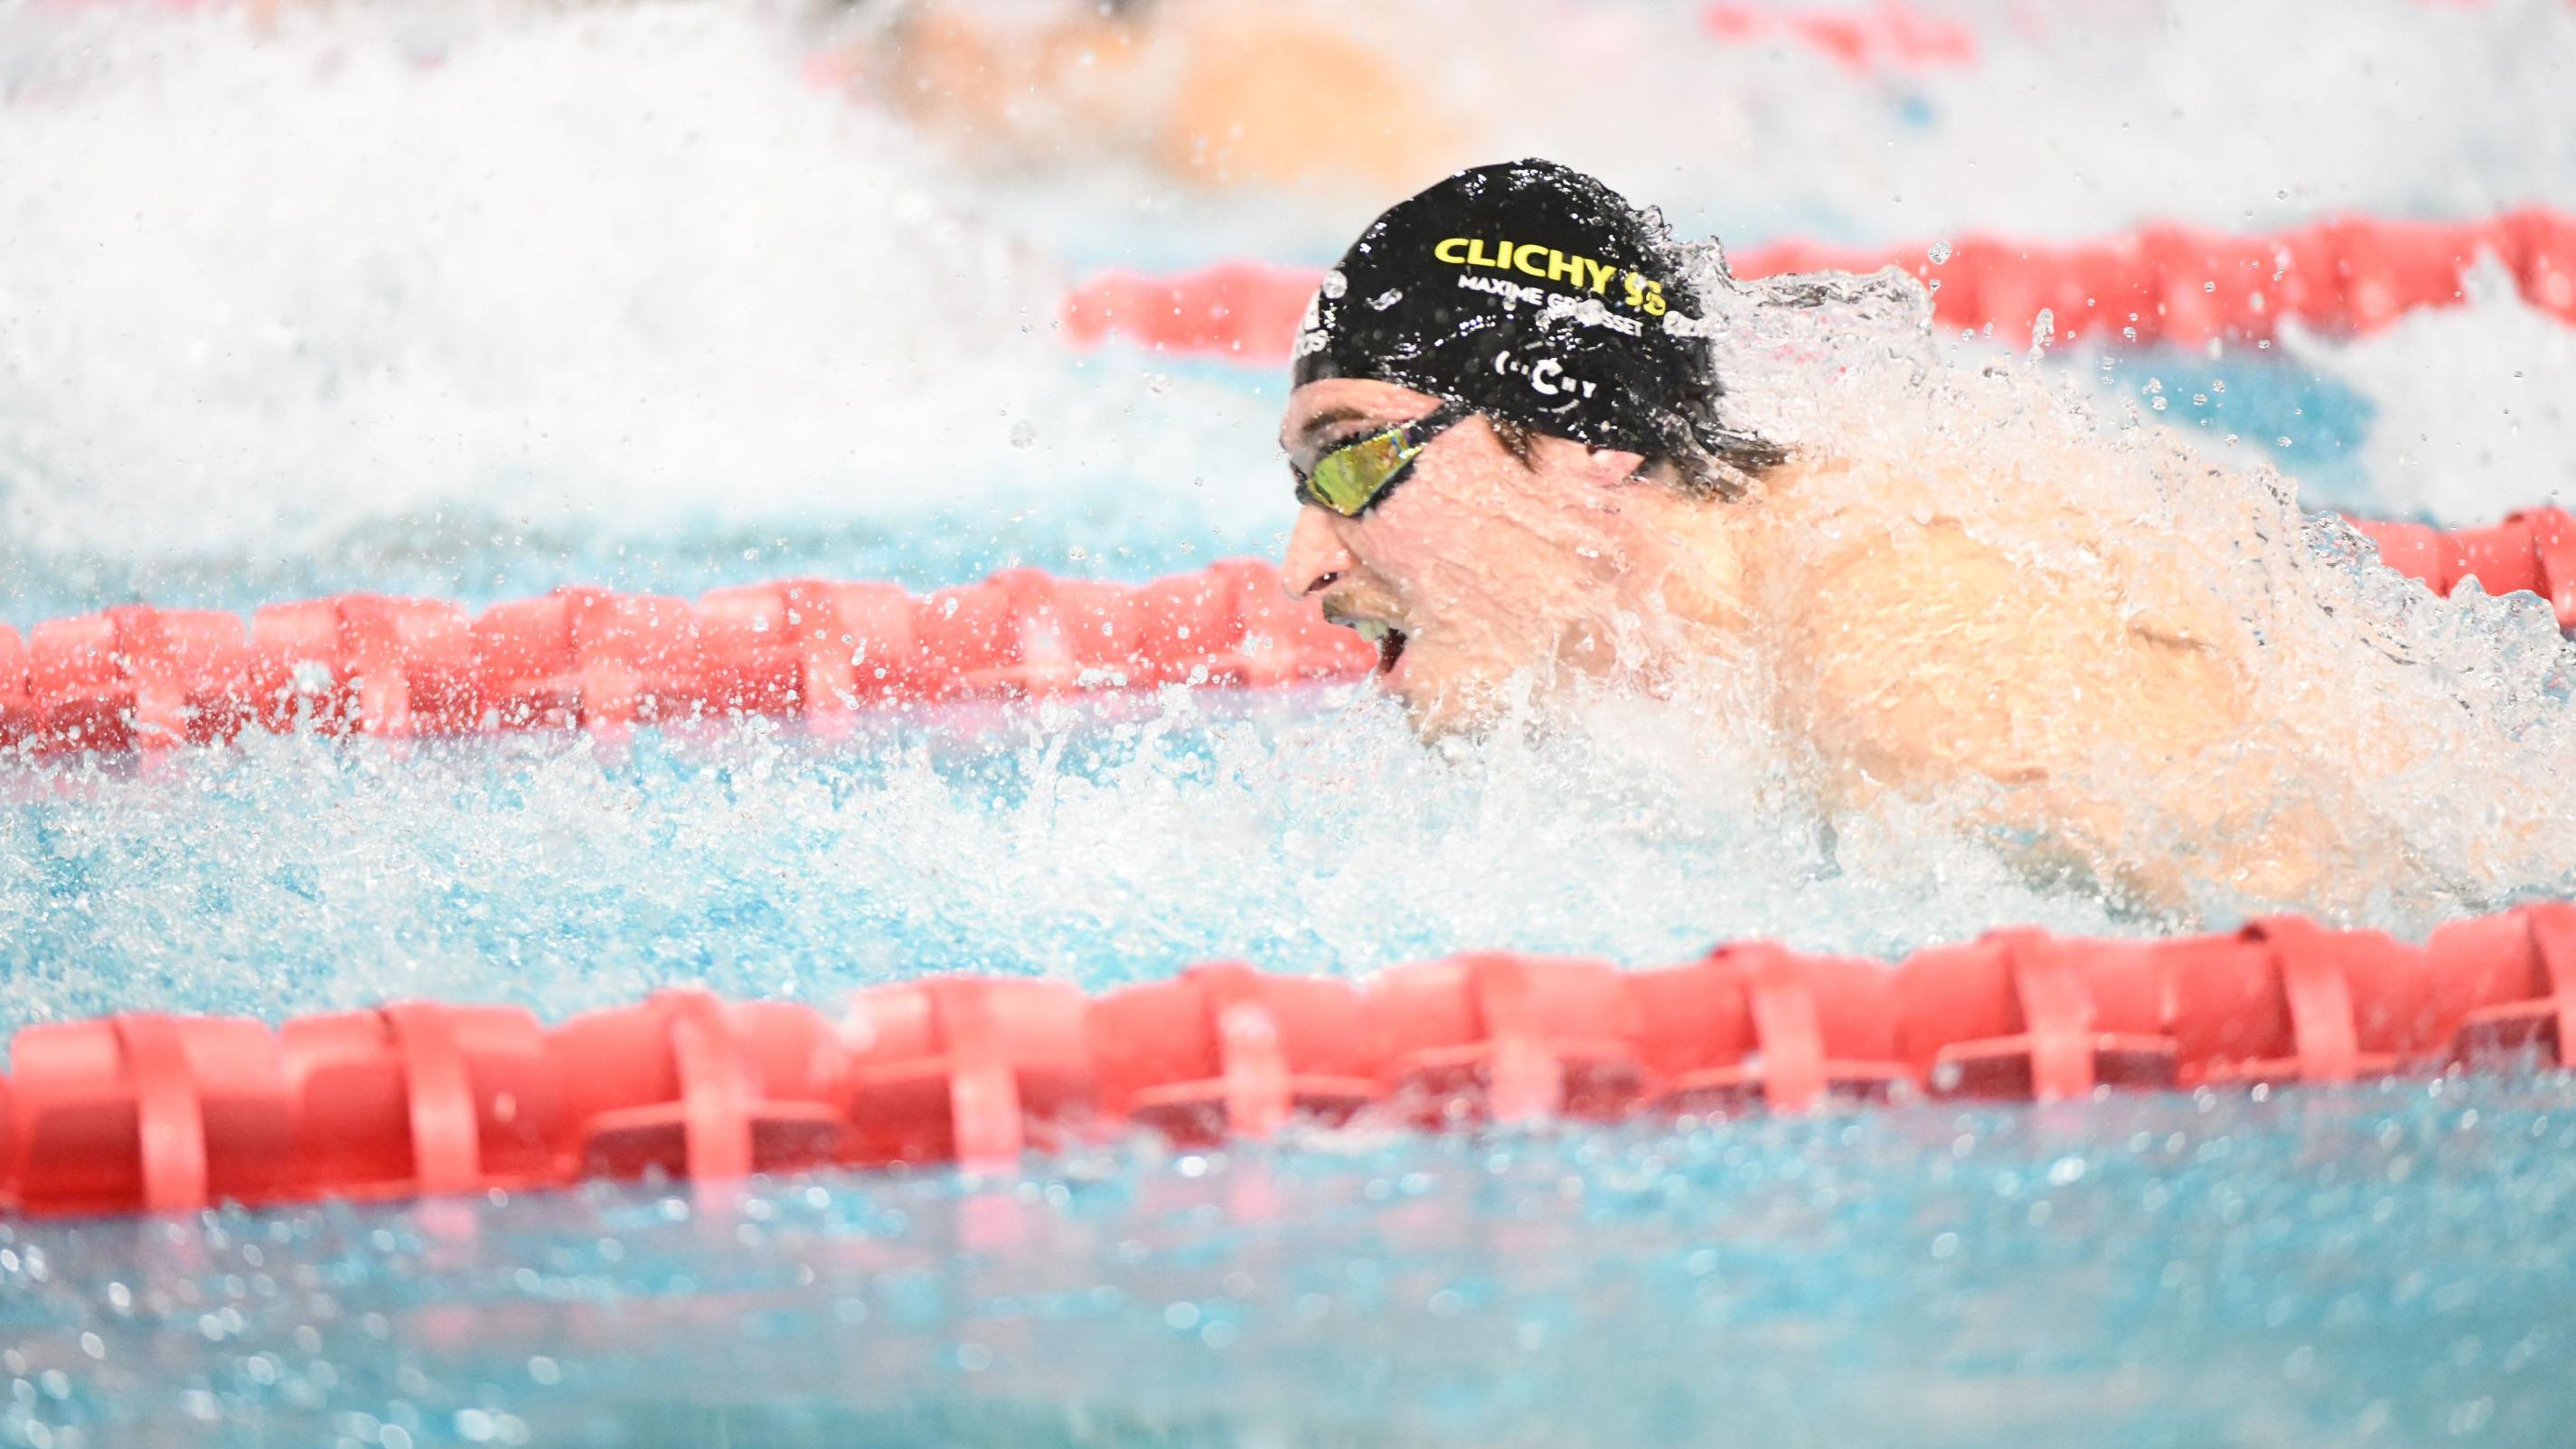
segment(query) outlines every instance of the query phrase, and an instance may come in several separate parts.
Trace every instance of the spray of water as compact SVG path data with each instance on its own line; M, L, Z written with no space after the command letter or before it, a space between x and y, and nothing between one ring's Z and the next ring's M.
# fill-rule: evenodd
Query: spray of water
M12 1433L31 1443L201 1441L212 1424L292 1442L566 1442L629 1425L679 1441L1346 1439L1688 1443L1718 1423L1765 1441L2548 1442L2564 1422L2567 1088L2492 1078L2238 1101L2148 1095L2042 1113L1924 1112L1206 1157L1094 1151L1001 1185L928 1175L683 1196L654 1189L0 1230ZM704 5L296 10L269 33L222 9L0 3L0 563L19 619L139 592L225 601L371 583L474 595L592 576L675 588L787 569L932 579L1028 555L1140 575L1277 526L1260 397L1121 361L1077 367L1045 339L1051 255L1194 261L1219 250L1329 254L1373 207L1176 197L1168 176L1092 157L1007 199L962 190L924 140L797 85L797 31L762 10ZM1880 953L2012 921L2082 932L2154 926L1998 850L1965 788L1820 812L1793 746L1743 704L1758 676L1661 701L1585 693L1432 751L1365 691L1255 702L1202 696L885 720L829 744L755 726L600 742L545 736L412 749L299 736L159 760L0 769L0 1027L124 1008L283 1014L411 996L517 1000L560 1015L676 980L808 1001L916 971L981 969L1121 982L1215 954L1326 972L1493 943L1655 962L1733 935ZM1568 8L1530 0L1371 16L1451 102L1498 117L1475 156L1553 153L1744 233L2098 232L2152 213L2255 226L2331 204L2468 211L2569 191L2558 54L2576 11L2554 0L2338 6L2331 18L2247 6L1973 7L1984 69L1860 76L1810 51L1692 46L1692 6ZM2058 397L2035 372L1928 352L1916 293L1833 281L1746 295L1721 337L1747 418L1798 445L1950 469L1938 502L2037 576L2111 569L2140 609L2198 599L2262 642L2256 702L2294 726L2215 749L2330 814L2376 893L2338 913L2401 928L2565 878L2566 656L2529 603L2432 599L2293 507L2285 483ZM2535 366L2519 444L2471 378L2558 344L2486 302L2338 355L2390 419L2387 492L2465 522L2530 499L2569 450ZM2242 907L2190 821L2145 819L2136 848L2179 864L2210 924ZM1991 470L2047 467L2075 530L2035 532ZM2136 792L2146 770L2104 760L2091 784Z
M2011 561L2047 631L2052 598L2113 594L2117 616L2202 640L2235 663L2240 722L2178 756L2141 758L2120 749L2119 711L2161 702L2085 698L2096 687L2078 671L2060 679L2043 656L2012 680L2014 713L2090 735L2087 750L2056 752L2051 798L2061 819L2107 807L2111 826L2094 825L2115 872L2162 876L2206 911L2281 905L2384 920L2561 885L2576 867L2569 685L2576 663L2546 603L2526 594L2498 601L2471 590L2445 601L2387 569L2346 525L2299 513L2291 486L2269 467L2220 461L2174 431L2098 417L2079 397L2008 356L1961 364L1940 358L1926 336L1927 299L1913 280L1892 271L1872 278L1791 278L1739 287L1712 271L1716 336L1737 422L1815 456L1854 464L1823 475L1836 515L1860 529L1941 519ZM2247 874L2235 867L2240 845L2296 838L2294 869ZM1814 540L1817 558L1843 541L1827 533Z
M826 1003L864 983L944 970L1048 973L1098 985L1160 977L1193 960L1241 957L1279 968L1345 973L1497 942L1644 964L1690 958L1719 938L1770 934L1812 947L1881 954L2018 920L2078 931L2127 929L2094 895L2036 885L1929 809L1892 809L1828 832L1750 731L1713 730L1699 711L1626 698L1579 705L1546 730L1504 729L1478 746L1425 751L1387 701L1351 690L1318 698L1248 702L1177 695L1097 711L1050 706L895 723L832 745L750 727L646 739L609 753L587 740L534 738L409 751L307 738L263 738L159 766L11 771L0 816L0 958L13 1022L175 1004L269 1016L411 996L518 1000L559 1015L679 980Z
M1133 533L1139 512L1170 534L1201 535L1239 513L1227 492L1171 487L1174 477L1234 477L1264 410L1240 391L1076 355L1053 332L1061 265L976 216L976 201L895 123L799 78L800 32L756 11L671 4L567 11L496 5L292 10L269 32L229 8L179 14L42 6L0 10L0 482L0 544L18 575L70 595L176 581L241 606L222 574L293 583L303 562L358 550L419 586L479 594L528 581L517 560L546 550L592 562L612 544L694 536L663 588L703 586L697 556L793 534L812 555L918 529L915 569L1008 562L974 541ZM1132 503L1140 476L1159 485L1149 511ZM463 564L498 556L504 581Z
M2576 483L2576 328L2522 301L2512 276L2490 256L2467 273L2464 306L2411 312L2379 336L2337 343L2292 325L2282 340L2291 358L2357 389L2376 405L2363 463L2374 485L2373 511L2391 517L2424 517L2451 526L2488 525L2517 508L2566 503Z
M1130 230L1011 240L1071 197L1097 229L1134 176L1076 167L1025 205L973 191L912 131L798 79L808 32L758 9L650 5L296 10L265 32L234 11L0 9L0 553L21 618L189 580L236 607L313 581L489 595L585 576L678 589L792 569L937 580L1014 558L1135 575L1267 546L1285 511L1264 441L1274 398L1124 357L1072 358L1049 332L1060 255L1207 235L1282 211L1257 199L1129 208ZM1215 954L1331 971L1496 942L1658 961L1740 934L1879 953L2017 920L2082 931L2162 926L1997 844L1973 788L1822 811L1796 752L1730 682L1707 699L1574 698L1546 726L1426 753L1376 698L913 724L833 747L753 730L606 758L563 740L464 745L400 759L374 746L273 739L156 768L11 771L0 826L0 938L20 1020L140 1005L281 1012L402 995L514 996L560 1012L674 979L819 998L863 979L968 965L1123 980ZM2349 533L2301 520L2283 480L2076 406L2029 366L1949 360L1929 346L1911 283L1805 279L1727 296L1722 338L1736 406L1761 432L1949 478L1938 504L2037 575L2115 571L2127 606L2205 605L2261 645L2252 713L2291 724L2228 738L2176 778L2257 778L2329 820L2335 891L2272 901L2226 877L2213 843L2231 821L2145 810L2130 862L2184 883L2183 924L2289 903L2401 928L2565 880L2571 849L2564 655L2528 601L2439 600L2367 563ZM1923 235L1951 222L2084 232L2160 209L2222 165L2241 191L2271 162L2118 140L2121 105L2073 96L2161 45L2029 65L2119 186L2025 185L1966 137L2044 144L2009 84L1938 75L1907 83L1929 117L1884 152L1846 143L1909 92L1820 71L1812 58L1649 49L1664 92L1735 120L1678 120L1617 155L1588 125L1643 135L1622 108L1502 109L1503 129L1651 196L1663 161L1765 221ZM2293 208L2354 199L2374 176L2474 176L2503 189L2565 173L2547 138L2482 151L2479 140L2529 105L2447 109L2394 159L2326 134ZM2343 56L2389 59L2455 16L2407 6L2354 23ZM2413 324L2348 356L2382 405L2418 385ZM1996 473L2044 472L2084 536L2035 533ZM2199 121L2227 134L2297 91L2227 84ZM2257 64L2263 47L2213 41L2202 18L2160 66ZM1589 55L1670 21L1606 12L1566 43ZM2482 304L2443 319L2461 356L2516 316ZM2138 761L2103 757L2078 783L2143 798ZM2465 53L2565 19L2511 6ZM629 545L674 570L617 574ZM1927 181L1889 201L1887 166ZM2020 75L2008 24L1992 63ZM1499 44L1493 25L1438 56Z
M883 27L791 6L290 5L266 28L239 7L0 6L0 562L18 582L15 618L132 595L242 606L283 593L368 585L493 597L579 577L683 591L790 568L944 581L1017 560L1139 574L1192 562L1173 543L1258 552L1278 523L1264 396L1127 354L1070 356L1052 331L1056 296L1078 266L1189 266L1217 254L1329 256L1389 196L1207 189L1088 136L1021 158L1002 187L951 139L810 74L818 49L873 42ZM1459 163L1530 151L1559 156L1737 239L2099 234L2152 214L2230 228L2286 223L2327 207L2474 213L2565 191L2576 168L2563 139L2521 120L2547 111L2554 76L2517 58L2554 53L2576 12L2534 0L2467 12L2404 3L2347 8L2319 75L2278 64L2305 44L2237 6L2057 21L2008 5L1954 7L1981 45L1974 67L1857 72L1806 47L1718 44L1686 5L1582 14L1506 6L1470 28L1388 6L1333 14L1358 40L1405 53L1451 119ZM2346 93L2338 67L2409 77L2410 92L2448 97L2399 127L2294 125ZM2521 436L2535 467L2564 461L2534 370L2534 408L2499 426L2388 429L2391 438ZM2359 362L2355 378L2392 419L2411 419L2422 376ZM1570 72L1656 98L1654 124L1561 80ZM2449 354L2472 359L2514 323L2475 309ZM2504 504L2517 453L2460 496ZM2303 138L2291 153L2244 138Z

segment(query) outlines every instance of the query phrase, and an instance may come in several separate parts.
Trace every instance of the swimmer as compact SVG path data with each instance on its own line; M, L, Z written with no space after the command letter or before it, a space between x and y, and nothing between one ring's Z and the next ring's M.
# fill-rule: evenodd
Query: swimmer
M999 167L1049 167L1075 161L1121 159L1145 163L1167 177L1205 188L1385 185L1435 174L1452 151L1452 129L1419 76L1363 33L1370 17L1347 7L1285 9L1253 0L1038 0L1013 6L910 0L886 9L873 43L840 54L839 68L971 159Z
M1948 504L1964 492L1935 468L1809 447L1795 452L1731 426L1685 254L1661 227L1594 178L1534 159L1460 172L1382 213L1330 273L1300 332L1281 438L1301 506L1285 551L1284 587L1377 644L1378 678L1428 738L1489 725L1521 690L1543 699L1584 678L1674 695L1691 679L1732 670L1784 749L1811 763L1816 796L1827 811L1865 807L1884 796L1946 792L2005 848L2084 872L2145 906L2173 908L2209 880L2254 901L2317 904L2349 862L2379 849L2275 781L2254 748L2256 639L2224 601L2175 583L2152 549L2018 465L1972 481L1989 505L1972 531ZM2087 569L2026 568L2019 546L2087 552ZM2207 852L2187 861L2137 843L2147 821Z

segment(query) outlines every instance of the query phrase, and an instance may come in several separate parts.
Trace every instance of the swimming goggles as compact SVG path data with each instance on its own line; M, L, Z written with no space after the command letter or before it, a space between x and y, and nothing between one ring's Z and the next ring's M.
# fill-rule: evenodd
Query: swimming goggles
M1296 495L1301 503L1322 507L1347 518L1357 518L1381 502L1390 491L1408 475L1415 461L1439 435L1469 416L1473 410L1458 402L1446 402L1425 416L1340 446L1318 459L1311 471L1297 476Z

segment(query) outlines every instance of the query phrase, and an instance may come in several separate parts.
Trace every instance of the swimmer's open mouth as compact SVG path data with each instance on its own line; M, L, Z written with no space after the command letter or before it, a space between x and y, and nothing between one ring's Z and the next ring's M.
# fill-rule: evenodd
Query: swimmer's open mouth
M1378 640L1380 654L1378 673L1384 675L1392 672L1407 646L1409 636L1402 630L1389 627L1382 638Z
M1380 620L1363 618L1335 620L1346 625L1377 646L1380 656L1376 672L1382 676L1392 672L1410 640L1406 631Z

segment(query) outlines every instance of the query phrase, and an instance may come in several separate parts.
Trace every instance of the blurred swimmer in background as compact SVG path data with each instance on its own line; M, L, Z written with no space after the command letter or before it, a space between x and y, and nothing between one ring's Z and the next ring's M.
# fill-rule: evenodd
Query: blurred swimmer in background
M1423 84L1360 35L1361 15L1342 4L1288 7L1251 0L887 0L855 7L870 36L836 53L834 66L855 89L877 96L973 162L1001 169L1043 167L1081 159L1132 159L1189 184L1211 188L1406 185L1453 165L1453 128Z
M1300 508L1285 550L1285 587L1376 642L1379 679L1428 737L1479 729L1581 679L1677 695L1719 662L1784 751L1806 762L1825 809L1863 808L1885 795L1945 791L2011 852L2056 871L2079 870L2151 907L2180 905L2197 881L2263 901L2337 904L2407 870L2402 834L2349 803L2355 770L2395 769L2433 745L2331 691L2279 687L2301 646L2293 630L2256 627L2282 587L2222 501L2255 491L2223 471L2195 465L2185 486L2202 521L2159 533L2134 500L2104 508L2066 480L2113 470L2081 445L2017 454L1999 440L1965 453L1888 456L1837 436L1793 450L1731 426L1689 249L1597 179L1535 159L1462 171L1382 213L1328 275L1299 335L1282 435Z

